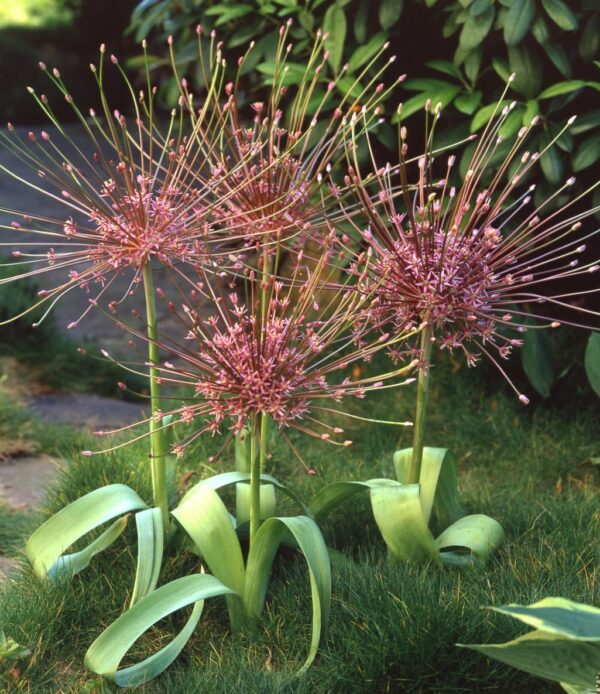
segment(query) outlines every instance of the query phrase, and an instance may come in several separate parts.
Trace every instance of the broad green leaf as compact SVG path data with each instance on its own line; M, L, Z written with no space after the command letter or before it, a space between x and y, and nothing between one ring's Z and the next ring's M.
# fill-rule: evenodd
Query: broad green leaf
M585 353L585 368L587 376L591 386L598 396L600 397L600 332L592 332L588 340Z
M379 32L374 36L365 44L358 47L353 53L348 63L348 72L351 74L364 65L377 54L387 39L387 34L384 32Z
M495 16L495 10L493 5L480 15L475 16L469 15L460 33L459 42L460 47L468 51L473 49L479 46L488 34L493 24Z
M577 135L591 130L600 126L600 110L591 110L576 119L569 131L574 135Z
M463 65L465 73L471 84L471 85L475 85L479 74L483 57L483 52L480 46L468 52L467 57L465 57Z
M541 14L538 14L534 21L532 25L532 33L539 44L543 46L547 44L550 38L550 34L547 22Z
M504 25L504 29L503 33L505 42L508 46L515 46L524 38L528 31L536 14L536 8L534 0L521 0L512 4L507 13Z
M462 517L445 530L435 541L436 546L440 552L443 564L458 566L466 566L476 563L484 565L495 551L501 546L504 540L504 531L500 523L488 516L481 514L475 514Z
M476 645L465 646L538 677L572 685L594 688L600 660L600 644L577 641L542 631L535 631L526 634L512 641L502 644Z
M586 82L582 80L570 80L568 81L558 82L545 89L539 94L538 99L547 99L573 92L586 86Z
M344 11L339 7L339 2L335 2L327 10L324 17L323 26L323 31L329 34L326 44L329 54L329 61L335 73L339 72L341 65L346 36L347 26L346 17Z
M556 146L553 145L541 156L540 161L541 168L544 175L549 182L553 184L557 184L562 181L563 173L563 162ZM545 147L549 144L550 140L548 136L544 135L541 139L542 146Z
M596 12L589 17L581 34L578 48L579 54L584 62L591 62L596 56L600 49L600 18Z
M497 57L492 58L492 66L495 71L502 80L506 83L509 81L511 73L505 60L496 56Z
M524 109L519 107L517 107L510 112L499 129L498 134L505 139L509 139L519 130L522 125L522 121Z
M262 524L256 534L248 557L246 575L246 587L243 601L250 616L259 616L262 612L274 557L284 536L289 533L293 536L308 565L311 588L313 615L312 622L312 634L308 657L299 672L306 670L314 660L321 640L325 634L329 618L331 598L331 575L328 551L319 528L313 520L305 515L295 517L280 517L270 518Z
M141 511L135 514L137 533L138 548L136 577L130 604L132 606L155 589L159 576L162 563L163 551L163 528L161 511L158 507Z
M256 10L250 5L239 4L233 5L218 4L208 8L205 11L206 14L216 16L215 26L220 26L230 21L238 19Z
M380 26L385 30L386 30L392 27L399 19L403 10L404 0L380 0L378 14Z
M482 92L478 91L476 92L472 92L468 94L462 94L456 97L454 101L454 106L462 113L471 116L481 103L482 96Z
M401 116L402 120L423 109L429 97L427 93L422 93L408 99L402 103L402 109ZM397 123L400 118L396 112L392 118L391 123Z
M458 89L456 84L435 78L418 78L416 79L408 79L403 84L404 88L410 91L429 92L428 95L431 99L433 104L436 94L441 91L449 89Z
M547 14L557 26L567 31L573 31L577 29L578 25L577 17L569 7L563 0L541 0L543 7Z
M369 0L362 0L359 5L355 14L353 26L355 38L358 44L363 45L367 38Z
M31 655L31 650L26 647L19 644L12 638L6 636L4 630L0 628L0 661L4 659L9 660L18 660L26 658Z
M67 572L75 573L86 567L92 556L107 547L125 529L126 519L122 518L116 521L85 550L69 556L61 557L65 550L88 533L118 516L145 509L146 505L134 491L125 485L113 484L94 490L68 505L49 519L33 533L27 542L25 550L36 574L40 578L46 578Z
M251 503L250 492L251 488L249 483L238 483L236 486L236 520L238 526L250 521L250 507ZM264 520L275 515L276 509L275 486L272 484L262 484L260 487L260 519Z
M516 618L530 626L542 631L579 640L600 642L600 608L558 597L549 597L527 606L515 604L489 608Z
M539 394L546 398L550 396L551 389L556 379L556 373L551 346L546 330L539 328L534 320L530 319L526 322L530 327L524 335L521 356L522 366L531 384Z
M405 561L416 562L430 560L441 565L441 559L425 516L422 504L419 485L404 485L400 484L395 486L379 486L372 489L370 493L373 513L379 529L386 543L391 557Z
M223 502L216 492L209 486L196 485L194 495L188 497L171 513L188 534L213 575L232 589L233 593L241 596L244 592L245 570L241 547L229 514ZM235 597L229 596L226 599L233 631L237 630L244 621L244 615L239 612L240 603Z
M537 100L529 100L523 113L522 122L523 126L528 126L532 123L533 118L539 114L539 104Z
M582 141L573 157L572 166L574 172L579 172L595 164L600 158L600 134L595 134Z
M447 60L431 60L426 62L426 66L431 68L435 70L459 79L461 78L461 73L459 69L451 62Z
M473 16L477 16L485 12L492 4L492 0L474 0L469 7L469 13Z
M472 133L476 132L486 125L495 114L499 114L504 106L508 105L510 103L507 99L506 100L483 107L475 114L470 126L470 132Z
M515 79L511 84L512 89L528 98L533 98L538 94L542 81L542 72L539 58L525 41L517 46L512 46L508 48L508 52L510 71L516 75Z
M429 524L432 514L442 529L464 516L464 511L458 500L458 484L456 460L452 452L445 448L425 447L423 451L420 480L421 492L421 502L426 523ZM412 457L412 447L395 452L393 460L396 475L399 481L404 484L408 484L410 464Z
M560 44L548 42L542 46L544 50L554 65L561 73L565 78L570 78L572 74L571 64L565 50Z
M141 686L162 672L176 659L193 632L201 616L205 599L222 595L238 599L229 588L212 576L197 574L177 579L155 590L133 606L108 627L92 644L86 654L84 664L89 670L106 678L122 687ZM118 667L132 645L151 627L163 618L189 605L194 605L191 615L182 630L168 645L144 660L119 671Z

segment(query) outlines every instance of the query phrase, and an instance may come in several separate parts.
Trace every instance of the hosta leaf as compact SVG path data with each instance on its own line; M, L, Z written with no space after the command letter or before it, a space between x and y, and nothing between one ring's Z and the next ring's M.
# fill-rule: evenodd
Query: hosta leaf
M158 507L137 512L135 516L136 521L138 549L136 577L130 605L130 607L154 590L157 584L162 563L163 551L163 528L161 511Z
M600 612L599 608L558 597L550 597L526 606L515 604L489 608L496 611L513 617L533 627L542 631L568 637L573 639L600 642Z
M490 657L539 677L567 684L592 688L594 687L600 661L600 644L588 643L571 639L542 631L533 631L505 644L469 645L465 647L481 652Z
M94 490L73 502L54 515L32 534L26 544L25 551L38 578L55 578L80 571L87 566L92 557L106 548L119 536L126 526L126 518L121 518L116 521L84 550L71 555L61 556L70 546L90 532L118 516L145 509L146 505L134 491L125 485L113 484Z
M536 14L536 9L534 0L521 0L518 2L514 2L509 9L506 15L504 26L504 37L505 43L509 46L513 46L519 43L526 35Z
M263 608L273 560L281 542L288 532L293 536L308 565L311 588L313 616L312 621L312 635L308 656L300 672L308 668L314 660L321 640L325 634L329 617L331 597L331 575L328 551L319 528L313 520L306 516L270 518L261 525L254 538L247 562L244 602L249 616L259 616Z
M546 331L537 327L534 321L529 318L528 323L530 329L524 334L521 358L523 368L530 382L537 392L544 397L549 397L553 385L556 379L556 374L550 341Z
M600 332L593 332L590 336L586 347L585 356L585 368L588 379L593 389L600 398Z
M467 515L454 523L441 534L435 541L436 546L440 552L443 563L456 566L466 566L476 563L484 565L495 551L500 547L504 540L504 531L500 523L488 516L482 514Z
M200 618L205 599L222 595L237 599L229 588L212 576L199 574L179 578L159 588L134 605L107 628L92 644L86 654L84 664L90 671L101 675L122 687L139 686L161 673L176 659L193 632ZM151 627L165 617L189 605L194 605L191 615L182 630L168 645L139 663L120 670L119 665L132 645Z
M578 25L577 17L569 7L563 0L542 0L542 5L547 14L557 26L567 31L573 31L577 29Z

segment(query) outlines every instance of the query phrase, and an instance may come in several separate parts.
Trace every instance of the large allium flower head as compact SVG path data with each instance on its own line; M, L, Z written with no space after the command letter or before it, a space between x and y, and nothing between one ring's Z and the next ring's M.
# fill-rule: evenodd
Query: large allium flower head
M253 102L246 92L245 66L255 47L251 46L237 62L236 68L225 88L227 99L221 109L221 117L227 121L227 147L220 151L223 159L212 163L214 172L221 177L222 204L215 210L215 220L226 229L231 243L239 248L251 249L258 243L276 255L283 244L301 247L308 239L321 240L328 208L337 203L335 195L325 183L331 170L343 155L343 141L348 129L347 115L360 107L368 114L367 127L377 119L376 106L392 87L385 88L379 80L394 57L382 62L381 56L388 48L387 44L377 53L349 88L341 91L338 86L346 71L345 66L336 80L326 76L328 54L324 47L326 35L319 31L305 66L288 63L292 47L288 41L289 21L280 31L279 41L269 67L270 91ZM181 80L183 97L193 114L197 107L185 80ZM382 63L372 78L364 79L373 65Z
M0 133L0 142L26 165L31 175L4 170L50 203L56 216L52 217L5 209L0 212L11 216L0 228L11 230L10 239L1 245L12 248L15 262L23 266L23 272L13 279L52 272L53 287L42 290L39 303L49 302L50 306L67 291L81 286L91 292L90 306L96 303L119 273L131 271L131 287L135 287L145 266L153 261L169 266L202 261L213 248L214 233L210 224L211 208L215 203L213 173L202 166L204 150L215 147L207 138L219 138L219 127L210 113L210 104L218 100L217 86L220 72L216 69L205 113L197 115L192 125L182 102L173 110L163 125L158 123L154 104L156 89L148 79L148 89L136 95L116 57L111 56L109 65L102 45L99 64L89 66L98 86L100 110L91 109L86 117L73 100L58 70L39 65L72 108L88 141L85 145L56 119L48 96L29 92L54 126L38 134L30 131L26 137L10 124L7 133ZM109 106L104 86L108 69L121 75L132 96L127 115ZM64 270L63 276L57 275L56 270Z
M434 151L432 133L440 108L433 111L431 129L427 131L428 151L409 160L407 130L400 125L400 165L375 167L374 174L361 180L358 163L354 157L348 179L364 206L369 225L359 231L374 254L368 279L361 289L377 296L366 318L379 328L403 332L418 326L427 326L432 333L432 341L441 349L461 349L465 354L469 365L474 365L483 352L504 372L496 357L508 358L513 348L522 344L522 335L535 319L540 327L559 326L552 309L569 309L594 321L600 314L568 302L575 294L560 289L560 281L596 272L599 268L598 259L585 259L585 240L597 234L589 216L598 209L581 209L581 202L589 190L562 204L560 209L547 211L550 202L567 194L575 179L570 178L538 207L532 203L534 184L520 191L520 184L544 154L572 123L574 118L541 153L525 150L528 132L537 125L537 118L521 129L495 174L488 176L492 160L503 141L498 133L514 105L503 107L499 106L476 146L463 179L454 187L456 157ZM413 353L420 357L420 346L415 340L412 345ZM417 174L417 185L408 185L413 171ZM401 352L394 347L391 355L397 359ZM579 324L580 318L574 317L570 324ZM576 296L598 291L597 287ZM524 403L528 398L519 394Z
M176 308L171 302L170 307L179 317L186 332L185 345L164 337L158 342L160 350L175 355L159 367L161 384L192 387L194 395L166 414L173 414L173 426L181 422L195 425L193 433L174 447L179 456L188 444L202 434L229 431L228 441L258 418L267 415L271 417L294 452L301 459L285 432L292 428L336 445L350 445L342 429L315 415L347 412L331 409L330 404L354 397L363 398L369 391L383 387L384 381L394 379L394 386L412 382L402 377L415 365L400 366L383 375L351 378L352 366L386 347L389 337L372 332L359 347L353 338L354 315L371 299L354 291L349 285L341 286L320 306L315 299L322 284L329 285L327 271L333 248L324 247L316 267L307 263L301 250L287 282L271 275L258 288L252 277L239 289L234 282L223 293L218 293L211 275L205 271L195 293L211 300L212 313L208 315L191 301ZM145 339L143 332L128 325L128 329L136 336ZM362 264L364 274L368 265L365 253Z

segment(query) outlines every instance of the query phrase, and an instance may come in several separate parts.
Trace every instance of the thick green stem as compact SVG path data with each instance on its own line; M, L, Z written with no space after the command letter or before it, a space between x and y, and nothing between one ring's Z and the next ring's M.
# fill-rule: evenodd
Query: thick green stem
M143 269L143 277L147 318L148 353L150 384L151 403L152 415L149 427L150 428L152 477L154 503L161 511L164 529L168 530L169 521L168 490L166 468L168 452L164 433L161 429L162 424L155 415L160 409L160 395L159 372L155 365L159 365L159 353L157 345L158 334L156 308L153 279L151 267L148 263Z
M414 424L414 432L411 464L408 482L410 484L419 483L420 478L423 454L425 430L425 420L429 386L430 374L430 365L432 349L432 332L431 327L427 326L423 330L421 334L421 364L418 371L417 388L417 397L416 410Z
M253 417L251 426L250 465L251 463L250 476L250 546L252 548L253 541L260 524L260 491L261 479L260 481L262 450L259 457L257 449L259 444L259 440L261 425L261 416Z

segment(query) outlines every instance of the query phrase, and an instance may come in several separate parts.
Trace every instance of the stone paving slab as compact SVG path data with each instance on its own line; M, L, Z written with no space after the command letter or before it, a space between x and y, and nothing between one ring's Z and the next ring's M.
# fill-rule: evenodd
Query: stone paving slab
M61 462L57 459L46 456L30 456L11 459L8 463L0 464L0 503L4 503L14 510L26 510L39 508L43 503L48 485L59 475Z

